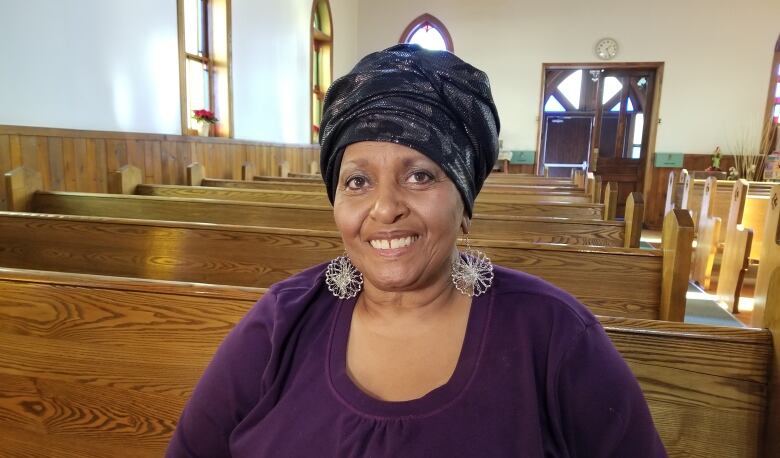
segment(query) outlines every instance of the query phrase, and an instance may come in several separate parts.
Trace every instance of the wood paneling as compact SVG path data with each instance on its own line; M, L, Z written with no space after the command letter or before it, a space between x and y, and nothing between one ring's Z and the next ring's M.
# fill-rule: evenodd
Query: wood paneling
M142 169L145 182L159 184L185 184L185 167L192 162L200 162L206 165L210 178L241 179L241 164L248 162L253 164L257 173L263 175L278 175L280 163L286 161L293 172L308 172L310 163L319 157L319 145L276 144L229 139L168 135L58 129L0 125L0 173L5 173L21 165L29 166L42 174L44 190L57 191L107 192L109 174L125 164L131 164ZM0 210L7 209L7 200L4 189L0 189Z
M657 168L651 165L650 168L651 172L646 179L650 181L649 191L645 196L645 226L654 229L659 229L663 226L664 210L669 173L674 170L676 177L683 168ZM704 170L711 165L711 158L709 154L685 154L683 162L683 167L691 173ZM721 169L725 170L734 165L733 157L724 156L721 161Z

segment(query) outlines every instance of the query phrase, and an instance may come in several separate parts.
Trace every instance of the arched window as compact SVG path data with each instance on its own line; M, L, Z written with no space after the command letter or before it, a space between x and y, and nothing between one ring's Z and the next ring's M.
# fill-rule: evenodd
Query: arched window
M314 0L312 8L311 23L311 34L312 38L311 55L311 138L313 144L318 142L324 97L326 92L332 82L333 76L332 70L333 64L333 30L331 12L328 0Z
M399 43L409 43L418 44L427 49L454 51L452 39L447 29L442 22L433 16L426 13L413 20L407 27L402 34Z

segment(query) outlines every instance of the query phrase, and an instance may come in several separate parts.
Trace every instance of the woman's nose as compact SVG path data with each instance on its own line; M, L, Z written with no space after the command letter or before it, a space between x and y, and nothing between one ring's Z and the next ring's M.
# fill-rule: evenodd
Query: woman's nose
M375 220L384 224L391 224L396 222L408 214L409 209L405 201L403 189L397 186L386 183L376 187L374 193L375 199L373 203L370 215Z

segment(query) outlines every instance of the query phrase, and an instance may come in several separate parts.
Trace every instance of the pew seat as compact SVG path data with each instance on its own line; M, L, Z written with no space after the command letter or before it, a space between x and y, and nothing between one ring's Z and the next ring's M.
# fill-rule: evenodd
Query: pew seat
M262 289L0 268L0 442L0 456L125 457L162 457L181 411L218 344L263 293ZM722 456L759 457L763 446L767 398L772 395L767 384L772 341L768 330L727 328L599 316L604 329L638 379L669 455L700 457Z

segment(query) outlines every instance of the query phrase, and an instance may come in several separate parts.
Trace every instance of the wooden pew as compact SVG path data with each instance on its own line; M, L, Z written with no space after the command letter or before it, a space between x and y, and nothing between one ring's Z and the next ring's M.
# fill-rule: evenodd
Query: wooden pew
M754 306L752 318L753 326L771 329L775 351L772 356L772 369L768 390L770 394L769 399L768 418L766 430L767 438L766 457L773 457L780 456L780 441L777 436L780 432L780 185L775 184L769 196L769 206L764 224L765 230L762 243L761 252L754 297Z
M0 269L0 399L0 456L114 457L121 456L141 458L162 456L187 399L220 341L264 292L259 289L8 269ZM605 330L640 382L658 430L670 456L736 456L752 458L761 456L766 402L778 394L776 387L767 392L771 338L767 330L715 327L655 321L599 317Z
M670 171L667 182L667 187L665 199L665 205L664 216L672 210L676 208L681 209L687 209L688 190L690 185L690 178L687 172L687 170L683 169L678 176L674 171Z
M723 250L723 254L718 275L717 294L718 300L726 305L733 314L738 312L739 300L746 272L749 266L749 257L754 237L754 231L749 227L743 226L743 220L748 188L747 180L740 179L734 185L730 201L731 206L725 226L726 240Z
M344 252L341 238L338 232L241 226L223 226L214 224L8 212L0 212L0 267L35 269L258 287L266 287L308 266L334 258ZM484 251L495 263L537 275L567 290L598 314L653 319L683 320L692 235L692 226L687 212L677 210L666 217L662 250L647 250L524 243L511 241L473 240L471 245Z
M712 216L721 218L722 222L727 219L728 213L730 207L729 202L735 181L722 180L718 180L718 196L713 199L715 203L712 209ZM698 226L699 212L701 208L701 203L706 185L706 180L700 179L692 179L687 197L687 208L692 211L696 232L698 235ZM759 196L768 197L773 185L772 183L749 181L749 191L748 196ZM725 232L719 240L721 242L725 242Z
M608 185L613 191L605 192L605 204L574 202L546 201L539 202L532 199L480 194L475 203L475 212L482 214L501 214L515 216L546 216L614 220L617 195L616 185ZM258 184L235 180L220 180L205 178L205 168L199 164L192 164L187 169L188 186L197 187L199 194L204 192L202 188L216 188L221 195L217 198L228 200L244 200L277 202L300 201L294 194L300 193L309 197L320 195L323 202L328 202L324 187L297 183ZM141 181L132 181L128 178L126 184L114 187L113 193L132 193L117 191L123 187L137 189L139 194L150 195L165 195L169 197L185 197L190 192L170 187L163 191L153 191L145 187L137 187ZM171 192L176 192L180 195L173 196ZM257 192L252 194L249 190Z
M697 237L697 246L692 278L706 289L709 289L714 270L726 273L726 285L730 290L737 287L735 275L743 277L748 259L758 263L764 231L764 224L769 198L761 189L758 194L750 194L750 182L743 180L729 184L731 195L726 198L719 189L725 182L710 178L706 182L699 215L699 227ZM729 204L729 209L724 220L715 215L715 210ZM738 232L747 227L752 233L752 243L746 244L747 234ZM726 298L724 302L736 310L737 303L724 292ZM734 245L736 250L730 250L726 253L730 241ZM723 253L723 260L719 262L719 253ZM740 253L747 249L747 258Z
M280 203L294 203L326 206L331 204L323 192L308 192L265 190L195 186L140 184L124 194L134 194L164 197L193 198L203 198L255 202ZM478 198L475 204L475 213L483 215L534 216L542 216L564 218L593 219L604 220L604 204L588 204L561 202L537 203L508 203L484 201Z
M572 180L556 179L551 179L543 177L523 175L490 174L485 182L485 186L497 185L501 187L506 186L511 186L520 189L535 189L551 191L562 191L583 192L583 189L576 185ZM322 184L322 179L321 175L314 173L296 173L288 172L284 163L280 167L280 176L256 175L249 180L260 181L283 182L299 183Z
M593 186L589 185L584 189L576 189L553 187L541 187L533 185L493 184L485 183L479 195L500 202L534 202L538 201L571 202L587 203L595 201L591 194ZM272 176L255 176L253 181L207 179L202 172L198 173L188 171L188 185L195 186L199 184L205 186L230 187L237 187L246 189L279 190L314 192L325 192L325 187L321 180L302 178L283 178ZM592 176L588 181L593 180Z
M336 230L331 207L295 204L273 204L265 203L155 197L127 195L57 192L46 192L33 188L26 188L18 183L28 178L28 171L17 169L6 175L15 185L7 192L15 201L21 192L33 197L23 199L27 207L20 208L12 207L11 210L43 213L196 222L222 224L314 229L319 230ZM627 206L628 222L566 219L545 217L519 217L475 214L472 219L472 239L512 240L536 243L551 243L638 248L641 233L642 201L636 202L637 196L631 195Z
M696 249L694 253L694 262L691 276L694 281L706 290L710 288L711 275L714 264L720 238L722 219L714 215L714 206L717 194L718 180L713 177L706 179L699 215Z

